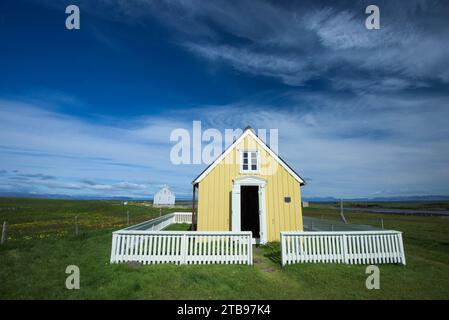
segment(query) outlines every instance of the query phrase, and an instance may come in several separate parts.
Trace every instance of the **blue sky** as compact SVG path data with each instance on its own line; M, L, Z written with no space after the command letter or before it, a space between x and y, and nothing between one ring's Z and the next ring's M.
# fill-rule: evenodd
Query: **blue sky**
M190 182L206 165L173 165L170 161L170 132L177 128L191 129L193 120L200 120L204 129L245 128L248 124L255 128L279 129L279 154L308 181L303 193L307 196L361 197L439 194L449 196L449 66L447 58L449 54L449 5L443 1L375 1L381 11L381 30L367 30L364 25L368 1L185 1L113 0L91 1L7 1L0 2L0 192L105 196L151 197L155 190L167 182L179 196L188 197L191 192ZM81 30L65 29L65 6L77 3L81 12Z

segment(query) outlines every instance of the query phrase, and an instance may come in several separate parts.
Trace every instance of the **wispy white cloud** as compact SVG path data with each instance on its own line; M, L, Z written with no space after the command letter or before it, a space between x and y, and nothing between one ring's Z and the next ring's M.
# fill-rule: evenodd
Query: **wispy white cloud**
M232 65L236 70L246 72L251 74L275 77L279 78L287 84L294 85L301 85L307 80L313 77L313 71L308 69L308 61L298 59L293 55L275 55L264 53L258 53L245 49L240 49L228 46L215 46L192 44L186 46L193 52L210 60L219 61Z

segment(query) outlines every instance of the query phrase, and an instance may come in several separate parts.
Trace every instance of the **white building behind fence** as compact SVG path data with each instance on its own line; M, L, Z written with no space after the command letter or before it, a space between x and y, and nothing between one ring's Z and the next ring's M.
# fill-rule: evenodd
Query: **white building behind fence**
M153 205L158 206L174 206L175 204L175 194L170 190L168 186L165 186L159 190L154 196L153 201Z

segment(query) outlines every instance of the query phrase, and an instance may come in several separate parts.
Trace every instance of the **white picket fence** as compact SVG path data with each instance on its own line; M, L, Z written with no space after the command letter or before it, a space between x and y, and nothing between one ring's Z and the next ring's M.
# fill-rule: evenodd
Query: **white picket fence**
M252 265L252 232L222 232L170 231L120 230L113 233L112 240L111 259L111 263L117 263L135 261L144 264L170 263L181 264L245 264Z
M176 212L174 213L175 217L175 223L187 223L191 224L192 222L192 213L188 212Z
M391 230L387 231L344 231L322 232L281 232L281 245L282 265L300 263L336 263L359 264L377 264L396 263L406 265L402 236L401 232Z

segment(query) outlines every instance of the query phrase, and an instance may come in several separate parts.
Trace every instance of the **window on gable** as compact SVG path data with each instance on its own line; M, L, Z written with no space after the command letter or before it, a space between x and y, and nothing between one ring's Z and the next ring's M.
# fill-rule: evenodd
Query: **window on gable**
M242 160L241 171L244 172L257 172L259 164L258 163L258 156L256 151L243 151L242 154Z

